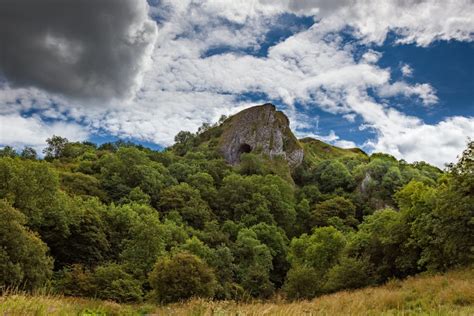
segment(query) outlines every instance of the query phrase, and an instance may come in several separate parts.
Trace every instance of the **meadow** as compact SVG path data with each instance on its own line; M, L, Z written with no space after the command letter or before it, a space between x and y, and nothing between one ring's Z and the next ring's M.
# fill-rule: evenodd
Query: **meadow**
M197 299L161 306L150 303L133 305L119 304L114 302L52 295L29 295L11 292L4 295L0 298L0 315L163 315L343 315L474 315L474 269L471 267L442 274L430 275L420 275L402 280L392 280L379 287L372 287L351 291L343 291L309 300L289 302L277 297L271 300L246 302L224 301L212 301L201 299Z

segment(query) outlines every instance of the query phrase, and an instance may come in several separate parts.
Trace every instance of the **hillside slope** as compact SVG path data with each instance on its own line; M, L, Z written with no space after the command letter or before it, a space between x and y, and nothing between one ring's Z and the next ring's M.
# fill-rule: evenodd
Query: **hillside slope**
M319 140L311 138L304 138L299 140L300 144L302 144L304 151L305 159L315 163L328 159L334 159L343 157L366 158L368 157L365 152L358 148L351 148L347 149L338 147L331 145Z
M122 305L111 302L54 296L41 296L7 295L0 298L0 314L5 315L141 315L145 314L168 315L402 315L472 315L474 311L474 268L452 271L442 275L412 277L402 281L392 281L383 286L367 288L350 292L344 291L320 297L310 301L303 301L288 303L281 301L275 301L247 303L239 303L231 301L211 302L203 300L194 300L184 303L164 306L146 305Z
M290 128L290 121L283 112L277 110L273 104L268 103L245 109L231 116L219 124L205 128L197 137L194 147L214 147L231 165L239 164L241 154L250 152L264 155L271 158L283 157L291 167L297 167L304 160L310 163L316 163L326 159L334 159L344 157L356 157L363 158L367 156L363 151L357 148L345 149L334 146L313 138L304 138L298 140Z

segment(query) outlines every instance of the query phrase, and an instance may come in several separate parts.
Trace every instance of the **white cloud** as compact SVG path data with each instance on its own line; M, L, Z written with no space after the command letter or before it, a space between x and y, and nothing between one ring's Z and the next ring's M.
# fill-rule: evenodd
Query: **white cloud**
M404 63L400 69L404 77L411 77L413 74L413 68L409 65Z
M355 122L355 120L357 116L355 114L351 113L349 114L347 114L343 115L344 118L350 122Z
M399 36L398 43L414 43L421 46L426 46L436 40L451 40L470 41L474 39L473 33L474 25L474 2L470 0L458 0L454 1L434 0L395 0L379 1L357 0L352 1L342 0L331 1L319 0L280 0L279 5L300 14L315 14L321 18L325 29L337 30L347 25L353 26L356 35L368 42L374 42L380 44L384 41L390 31L394 32ZM270 5L274 5L272 1L263 0L260 2Z
M362 56L362 58L365 62L370 63L376 63L382 56L382 54L381 53L370 49L365 53Z
M366 145L376 151L389 153L400 159L404 159L410 162L419 161L427 161L441 168L447 163L456 161L457 157L465 147L468 137L474 136L474 117L452 117L433 125L420 123L408 128L399 127L392 130L388 129L380 130L380 134L377 140L373 142L370 142Z
M17 149L21 149L25 146L32 146L39 154L45 146L46 139L54 135L59 135L67 138L71 141L81 141L86 140L89 134L88 129L85 127L75 123L59 122L48 124L36 116L28 117L27 118L14 114L7 115L0 115L0 144L5 145L9 145Z
M338 147L345 148L354 148L358 146L352 141L342 140L338 140L334 142L334 145Z
M424 105L432 105L438 103L438 97L436 96L434 88L430 85L425 83L421 84L410 85L405 82L396 82L392 84L385 84L380 86L378 90L379 96L387 98L388 97L392 97L398 95L402 95L406 97L418 96L422 101Z
M437 127L390 108L390 97L405 96L408 103L413 98L419 98L425 106L435 104L438 100L433 87L427 83L410 83L392 80L390 69L376 65L382 55L374 48L384 41L389 31L397 32L400 41L425 46L436 40L472 40L474 4L470 1L296 1L292 0L280 1L234 1L212 0L200 2L163 0L158 8L151 7L151 15L160 17L155 47L139 89L132 100L87 105L45 93L33 88L21 89L0 86L0 114L13 116L33 109L45 118L72 120L87 125L91 132L101 129L118 136L137 138L165 145L172 143L174 135L181 130L196 130L201 123L216 121L221 114L230 114L251 104L239 98L246 93L260 93L287 106L286 112L292 121L292 126L300 136L316 123L294 106L298 101L309 114L314 106L329 112L340 115L350 122L360 117L364 125L378 133L378 139L369 144L375 150L384 150L409 160L419 157L436 164L452 161L452 151L462 152L464 144L451 142L443 155L443 148L438 146L437 157L426 155L423 149L410 149L399 141L405 137L430 137L430 133L420 132ZM267 56L255 56L244 53L257 51L265 40L265 34L273 28L278 16L285 12L293 12L299 15L315 16L316 24L308 30L301 31L269 48ZM353 27L354 35L360 40L354 44L343 42L337 32L348 25ZM353 143L341 139L334 133L326 136L326 140L344 147L354 147ZM206 57L207 50L229 46L234 52ZM356 57L356 48L362 43L372 43L360 59ZM457 126L458 136L473 134L468 125ZM385 100L378 104L369 95L369 89ZM49 125L34 117L30 123L35 126L41 123L47 129ZM447 118L443 122L452 125L461 118Z

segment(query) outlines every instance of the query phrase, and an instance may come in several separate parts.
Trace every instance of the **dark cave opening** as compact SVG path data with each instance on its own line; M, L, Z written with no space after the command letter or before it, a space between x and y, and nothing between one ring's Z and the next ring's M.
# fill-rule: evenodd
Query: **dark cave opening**
M243 153L250 153L252 151L252 147L248 144L244 143L245 144L241 144L238 151L239 156Z

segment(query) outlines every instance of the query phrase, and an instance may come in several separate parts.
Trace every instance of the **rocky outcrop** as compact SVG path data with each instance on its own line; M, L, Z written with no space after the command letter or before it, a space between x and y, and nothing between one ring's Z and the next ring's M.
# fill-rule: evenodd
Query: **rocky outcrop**
M301 145L290 129L288 118L281 111L277 111L274 105L270 104L266 104L246 109L229 118L224 122L225 128L220 139L220 149L227 162L231 164L237 164L240 160L240 155L243 153L253 152L267 154L271 159L279 156L285 158L291 167L295 167L302 163L304 153Z

